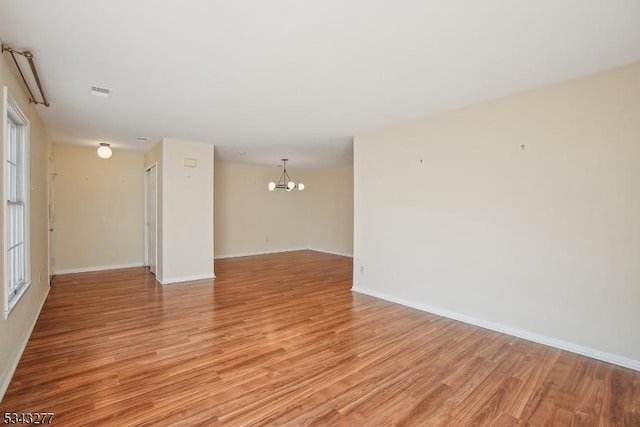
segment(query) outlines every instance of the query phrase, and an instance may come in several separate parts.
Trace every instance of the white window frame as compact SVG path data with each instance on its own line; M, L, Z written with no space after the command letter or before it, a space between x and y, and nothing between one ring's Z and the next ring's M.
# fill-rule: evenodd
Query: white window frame
M5 85L3 92L2 137L3 142L2 157L2 174L3 178L2 197L4 204L2 261L4 277L3 296L4 316L5 320L31 285L30 238L30 188L29 184L30 170L29 148L30 144L30 125L28 120L14 101L8 95L7 87ZM12 152L10 132L16 140L15 148ZM14 179L9 178L14 174Z

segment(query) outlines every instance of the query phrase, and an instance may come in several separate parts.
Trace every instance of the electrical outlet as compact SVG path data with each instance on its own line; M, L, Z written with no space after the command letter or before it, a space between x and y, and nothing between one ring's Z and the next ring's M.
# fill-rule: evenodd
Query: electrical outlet
M364 272L364 266L361 266L360 269L361 274L365 273Z

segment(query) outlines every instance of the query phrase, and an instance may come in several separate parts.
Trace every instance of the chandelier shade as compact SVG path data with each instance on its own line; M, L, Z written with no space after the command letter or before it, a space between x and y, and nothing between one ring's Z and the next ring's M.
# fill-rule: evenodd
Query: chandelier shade
M300 191L304 190L305 187L303 183L295 183L290 177L287 172L286 165L288 159L282 159L283 163L283 172L280 178L277 183L273 181L268 183L268 191L274 191L277 189L283 189L287 191L291 191L297 189Z

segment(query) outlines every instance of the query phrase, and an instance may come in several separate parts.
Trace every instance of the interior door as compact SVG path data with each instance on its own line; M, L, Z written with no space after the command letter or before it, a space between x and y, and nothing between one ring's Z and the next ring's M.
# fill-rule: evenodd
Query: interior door
M155 165L146 170L146 250L147 258L146 262L150 270L154 274L156 274L157 256L157 241L156 237L157 231L156 221L157 215L157 169Z
M49 282L50 284L55 273L55 196L55 179L56 175L53 160L49 159L48 167L49 183L48 212L48 225L49 261Z

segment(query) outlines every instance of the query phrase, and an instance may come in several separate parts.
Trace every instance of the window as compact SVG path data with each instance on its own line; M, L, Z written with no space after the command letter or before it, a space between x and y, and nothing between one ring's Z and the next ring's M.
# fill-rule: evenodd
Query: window
M7 119L5 147L5 184L6 209L5 220L5 266L6 282L5 293L5 316L9 313L26 290L30 283L30 259L29 246L28 179L29 175L28 164L28 153L29 129L27 120L10 98L7 102Z

